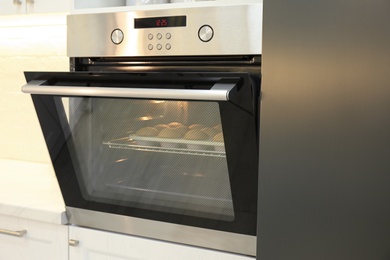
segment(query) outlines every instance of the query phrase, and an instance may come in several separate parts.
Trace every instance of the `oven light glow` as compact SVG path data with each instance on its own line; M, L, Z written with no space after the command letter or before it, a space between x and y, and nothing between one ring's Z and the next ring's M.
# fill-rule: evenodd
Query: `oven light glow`
M163 100L151 100L150 102L154 104L160 104L166 102Z
M153 117L149 116L143 116L145 117L140 117L139 120L142 121L148 121L153 119Z
M129 159L127 158L121 158L123 159L119 159L114 162L118 163L123 162Z

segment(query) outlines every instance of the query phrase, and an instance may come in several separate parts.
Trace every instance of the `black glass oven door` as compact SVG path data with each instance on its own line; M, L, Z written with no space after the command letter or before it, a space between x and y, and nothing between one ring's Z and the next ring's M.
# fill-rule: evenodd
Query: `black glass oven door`
M63 73L32 73L25 73L29 83L22 88L23 92L31 93L66 205L70 207L216 230L255 236L256 232L257 195L258 139L258 87L247 73L93 73L89 72Z

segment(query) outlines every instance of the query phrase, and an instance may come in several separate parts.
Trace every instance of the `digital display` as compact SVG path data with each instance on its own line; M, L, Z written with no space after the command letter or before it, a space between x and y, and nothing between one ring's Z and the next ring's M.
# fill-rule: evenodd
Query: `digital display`
M185 27L186 25L186 16L172 16L168 17L158 17L140 18L136 18L134 21L134 28L137 29L151 28L172 27Z

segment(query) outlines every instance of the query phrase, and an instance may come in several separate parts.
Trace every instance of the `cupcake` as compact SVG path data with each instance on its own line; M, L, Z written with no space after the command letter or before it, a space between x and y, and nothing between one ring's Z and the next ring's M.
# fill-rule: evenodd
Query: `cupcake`
M223 145L215 145L214 147L215 151L225 152L224 144L223 133L221 132L217 134L213 137L213 142L220 143Z
M158 135L159 138L170 139L180 139L183 137L184 133L183 129L179 127L176 128L168 127L161 130ZM161 146L163 147L170 148L177 148L181 145L179 143L171 142L170 143L168 139L166 142L161 142Z
M194 129L187 132L184 137L185 140L198 141L205 141L209 140L209 135L204 132L203 132L200 130ZM203 144L198 144L188 143L187 146L188 149L195 150L207 150L208 148L208 146Z
M171 128L185 127L184 126L184 125L178 122L172 122L167 125Z
M213 127L213 128L220 132L222 131L222 125L220 124L218 124Z
M213 138L219 131L212 127L207 127L200 130L205 133L209 136L209 140L212 140Z
M155 137L158 135L158 131L156 128L152 127L146 127L139 129L135 134L136 137L133 139L136 139L137 144L144 146L157 146L159 145L158 142L151 141L149 140L144 140L148 137ZM137 137L142 137L141 140L139 138L137 141Z
M156 128L159 133L162 129L169 127L167 126L169 125L164 124L157 124L159 125L155 125L154 128Z
M146 127L142 128L137 131L136 131L135 135L138 136L148 137L157 136L158 134L158 130L156 128L152 127Z
M217 134L213 137L213 141L216 142L223 142L224 140L223 141L223 136L222 132L221 132Z
M205 128L205 126L201 124L193 124L187 127L189 128L187 129L192 130L200 130L204 128Z

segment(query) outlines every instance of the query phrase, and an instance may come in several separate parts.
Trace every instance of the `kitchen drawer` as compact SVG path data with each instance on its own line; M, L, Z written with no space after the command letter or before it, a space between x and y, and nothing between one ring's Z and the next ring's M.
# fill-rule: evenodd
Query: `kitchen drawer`
M64 260L68 259L68 227L66 226L30 220L9 216L0 215L0 259L3 260L13 259L11 260L48 259Z

